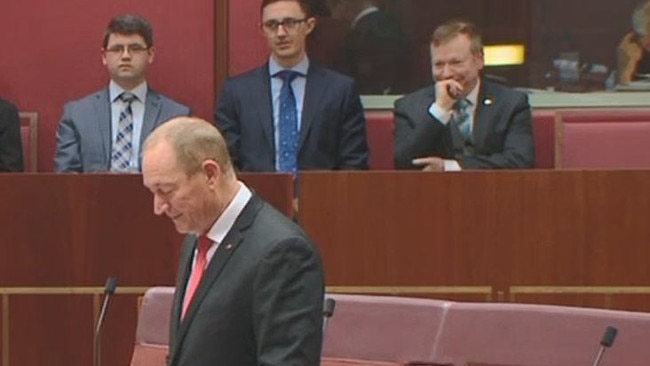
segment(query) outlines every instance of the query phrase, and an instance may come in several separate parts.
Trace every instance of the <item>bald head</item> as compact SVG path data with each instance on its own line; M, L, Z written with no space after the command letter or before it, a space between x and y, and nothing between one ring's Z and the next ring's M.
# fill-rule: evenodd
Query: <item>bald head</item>
M147 155L148 150L162 143L169 144L174 152L177 162L188 176L193 174L200 170L204 161L209 159L215 161L225 176L235 179L234 171L225 140L215 126L202 119L190 117L177 117L161 125L150 134L145 141L143 149L143 156Z

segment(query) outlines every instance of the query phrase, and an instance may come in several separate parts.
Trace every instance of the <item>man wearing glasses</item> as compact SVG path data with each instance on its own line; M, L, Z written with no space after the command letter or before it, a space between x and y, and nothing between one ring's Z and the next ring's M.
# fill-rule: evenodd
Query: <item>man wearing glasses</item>
M106 67L111 78L108 87L78 100L67 103L57 131L57 147L55 157L55 172L108 172L123 173L140 171L140 148L147 135L160 124L174 117L190 115L189 108L153 91L146 82L146 74L149 66L154 60L153 34L152 27L146 19L133 15L121 15L112 19L104 33L102 52L102 62Z
M236 168L242 171L276 171L296 173L300 170L337 170L368 169L368 150L366 138L365 119L358 92L351 78L314 65L306 55L306 38L314 29L316 21L306 0L263 0L261 7L261 28L271 52L268 63L226 81L217 103L215 117L217 125L225 137Z

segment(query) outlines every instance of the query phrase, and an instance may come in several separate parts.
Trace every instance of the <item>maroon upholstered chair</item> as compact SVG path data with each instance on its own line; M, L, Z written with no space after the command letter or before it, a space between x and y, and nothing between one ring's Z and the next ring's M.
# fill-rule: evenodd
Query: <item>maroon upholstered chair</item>
M136 331L136 342L130 366L159 366L168 364L166 360L168 353L170 321L171 310L174 292L174 287L152 287L145 294L140 307Z
M602 365L617 365L636 366L647 365L650 358L650 349L647 345L647 339L650 339L650 314L608 310L558 306L496 303L452 303L449 307L435 352L437 360L452 363L456 365L465 365L469 363L501 365L543 365L548 366L591 365L600 346L600 341L606 326L614 326L618 328L619 334L614 345L605 355Z
M365 114L367 122L367 138L369 146L370 156L370 160L369 164L371 170L390 170L394 169L394 119L392 110L366 110Z
M324 343L323 356L327 359L337 359L349 362L360 362L364 361L389 362L398 365L412 361L428 362L432 360L434 347L441 328L443 318L449 303L444 301L401 297L392 297L361 295L328 295L336 299L336 309L328 325Z
M37 159L38 119L38 114L35 112L20 112L19 115L21 127L21 138L23 153L24 172L37 172Z
M535 167L542 169L553 169L555 162L555 120L556 110L533 110L532 114L533 120L533 130L535 145L536 163Z
M556 168L650 168L650 113L650 109L595 109L591 110L572 110L558 111L556 119Z

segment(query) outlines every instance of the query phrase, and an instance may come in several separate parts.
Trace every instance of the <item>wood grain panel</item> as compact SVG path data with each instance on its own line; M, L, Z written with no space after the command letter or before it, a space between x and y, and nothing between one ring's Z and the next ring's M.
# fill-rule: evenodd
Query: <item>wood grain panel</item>
M302 175L300 222L317 243L323 255L329 286L490 286L507 299L509 286L640 286L649 284L650 270L646 262L650 255L650 227L647 223L647 214L650 210L649 171L542 171L472 172L429 174L420 172L306 173ZM617 297L612 306L625 309L627 299ZM575 304L596 305L590 301Z

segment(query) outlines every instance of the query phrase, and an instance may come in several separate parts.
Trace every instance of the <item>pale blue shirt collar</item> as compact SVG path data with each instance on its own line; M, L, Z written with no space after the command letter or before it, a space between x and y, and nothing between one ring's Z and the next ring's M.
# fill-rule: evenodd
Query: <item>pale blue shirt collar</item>
M360 20L360 19L369 14L379 11L378 7L373 6L368 8L367 8L362 11L356 16L351 25L350 28L354 28Z
M480 87L481 82L479 77L475 86L466 97L465 99L469 101L472 107L475 107L477 104Z
M309 66L309 59L306 55L298 64L289 69L300 73L306 77ZM271 56L269 60L269 74L272 78L276 73L287 69L283 67Z
M135 88L129 91L136 96L138 100L142 103L146 102L145 101L148 89L147 81L144 81ZM115 82L112 79L109 84L109 99L111 103L115 101L125 90Z

